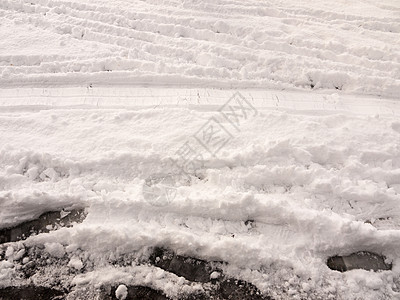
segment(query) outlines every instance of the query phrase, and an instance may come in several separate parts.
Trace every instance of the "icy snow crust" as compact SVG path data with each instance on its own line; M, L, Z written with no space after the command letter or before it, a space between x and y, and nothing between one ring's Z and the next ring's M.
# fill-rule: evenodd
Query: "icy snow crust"
M357 93L397 97L400 93L400 2L395 0L355 2L322 0L311 2L294 0L284 1L273 0L269 1L250 0L244 1L212 0L190 1L134 1L74 0L60 1L38 0L1 0L0 5L0 87L27 85L110 84L136 84L219 87L239 87L323 89L338 89Z
M84 222L73 227L31 237L21 246L8 250L8 259L0 265L1 285L20 284L22 279L14 278L12 264L24 247L42 247L53 259L68 258L62 268L71 270L64 282L72 285L77 292L105 284L146 285L162 290L172 298L201 289L200 285L187 286L187 281L155 267L139 263L149 254L148 247L157 246L165 247L179 254L209 260L226 262L224 273L250 282L276 299L303 297L310 299L392 299L399 297L400 217L399 198L400 188L400 109L398 101L337 95L240 90L256 110L236 129L223 118L218 110L232 95L234 91L183 89L139 89L105 88L97 93L97 87L90 89L33 89L3 90L0 113L0 214L1 226L16 224L55 207L87 205L88 215ZM149 201L143 192L149 178L168 176L171 172L170 158L178 159L176 153L188 140L204 158L204 165L189 177L172 183L177 192L170 202L162 203ZM349 254L358 251L370 251L384 254L393 264L393 270L376 273L360 270L341 273L331 270L325 265L328 256ZM193 140L193 136L213 116L232 134L232 138L215 157ZM106 261L128 256L128 266L116 267ZM46 284L53 276L51 272L45 277L33 277L36 283Z

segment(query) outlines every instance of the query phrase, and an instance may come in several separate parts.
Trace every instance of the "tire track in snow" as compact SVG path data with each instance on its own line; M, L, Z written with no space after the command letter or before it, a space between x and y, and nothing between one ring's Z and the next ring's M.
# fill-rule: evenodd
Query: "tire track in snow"
M63 36L67 40L84 41L107 47L108 54L97 55L95 49L92 58L86 55L76 61L60 61L52 65L41 65L37 68L24 67L22 61L19 67L0 67L0 72L5 73L4 82L14 74L27 79L39 76L47 78L53 73L65 76L66 83L72 74L89 72L104 73L103 78L113 78L112 72L127 71L138 76L154 73L174 76L180 78L189 76L193 82L205 78L225 80L254 86L275 84L289 86L354 90L358 92L394 95L398 87L400 58L397 44L388 45L397 29L389 26L385 29L381 17L366 17L324 11L319 8L307 8L288 6L283 7L275 3L270 3L270 7L266 7L257 2L251 2L250 7L246 7L234 1L223 1L215 3L186 3L176 6L179 2L167 2L163 4L136 2L127 4L124 10L109 3L105 6L64 1L51 2L43 1L30 2L26 1L8 1L1 4L11 19L18 11L26 15L21 17L29 22L35 13L38 19L33 23L48 31L60 39L60 32L54 32L54 27L70 26ZM343 44L350 34L369 46L362 47ZM361 36L357 26L360 22L368 27ZM371 30L384 30L379 36L372 34ZM326 43L324 36L330 36L334 42ZM397 18L385 18L395 25ZM113 47L120 47L120 53L116 55ZM365 78L361 84L361 75ZM314 33L315 27L320 32ZM350 27L342 28L346 24Z

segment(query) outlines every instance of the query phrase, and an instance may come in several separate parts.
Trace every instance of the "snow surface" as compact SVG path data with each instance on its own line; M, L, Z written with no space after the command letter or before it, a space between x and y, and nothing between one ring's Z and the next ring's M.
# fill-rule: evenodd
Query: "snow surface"
M166 247L181 255L226 262L223 273L251 282L275 299L397 299L400 295L400 5L396 0L354 2L319 0L312 3L304 1L177 1L1 0L0 9L0 229L39 217L41 213L68 207L87 207L88 216L81 224L28 238L24 245L41 247L54 259L68 256L67 267L77 272L69 282L76 288L103 284L126 285L146 285L163 291L171 297L202 289L200 284L191 285L183 278L140 262L149 255L149 247ZM370 251L383 254L393 263L393 270L376 273L362 270L340 273L329 269L325 262L329 256L350 254L358 251ZM6 260L0 262L0 286L22 283L15 277L13 261L21 258L25 250L21 242L7 248ZM188 163L181 154L187 145L200 158L188 176L182 176L179 165ZM204 130L210 123L221 130L226 143L205 145ZM240 123L225 104L233 95L244 96L246 109L237 103L234 107ZM132 265L117 267L106 263L110 258L133 257ZM88 272L81 271L89 264L94 268Z
M19 89L11 98L3 98L0 119L0 167L2 209L0 213L3 225L15 224L53 207L67 205L88 205L88 216L82 224L29 238L26 246L43 245L52 257L61 257L66 251L71 258L70 267L77 269L89 262L135 253L134 257L141 258L150 246L165 246L183 255L228 262L225 273L252 282L263 291L283 299L289 294L328 297L338 295L343 299L387 299L398 295L400 244L400 171L400 102L370 98L322 94L309 97L305 93L243 90L242 94L255 110L247 110L247 116L238 129L226 120L219 109L232 95L233 91L184 89L137 89L137 96L130 98L105 95L103 100L96 95L76 96L80 90L54 89L46 89L45 95L29 104L26 99L37 90ZM185 282L163 275L157 275L158 268L143 266L118 269L99 265L99 270L77 275L73 281L76 286L108 282L151 285L174 297ZM337 254L348 254L361 250L382 253L395 265L392 272L351 271L343 275L326 267L326 257ZM214 116L232 136L216 156L211 155L193 136ZM170 157L182 162L177 153L187 141L205 160L188 179L170 174L180 170L170 165ZM144 192L148 179L153 177L170 179L166 184L177 192L169 201L149 199ZM110 94L125 92L119 88L106 88ZM7 278L9 265L2 265ZM71 102L65 97L64 92L71 95ZM156 95L164 91L165 98Z
M7 87L24 85L85 84L137 84L216 87L236 87L328 89L336 89L360 93L396 97L400 94L400 2L396 0L387 0L376 3L367 0L354 2L322 0L312 2L297 0L242 1L228 0L170 0L166 1L78 0L57 1L41 0L1 0L0 5L0 87Z

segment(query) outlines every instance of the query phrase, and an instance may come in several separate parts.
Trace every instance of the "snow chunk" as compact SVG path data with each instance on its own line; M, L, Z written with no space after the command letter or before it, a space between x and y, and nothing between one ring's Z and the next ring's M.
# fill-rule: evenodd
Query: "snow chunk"
M117 298L118 299L122 300L126 299L126 298L128 294L128 290L126 286L124 285L119 285L117 289L116 290L115 294Z
M65 252L64 246L59 243L45 243L45 249L50 255L58 258L62 258L64 256Z
M14 253L14 248L12 246L8 246L6 251L5 256L8 257L12 256Z
M68 266L77 270L81 270L83 268L83 264L81 260L77 257L72 257L68 264Z
M218 279L221 275L219 272L215 271L210 274L210 279Z

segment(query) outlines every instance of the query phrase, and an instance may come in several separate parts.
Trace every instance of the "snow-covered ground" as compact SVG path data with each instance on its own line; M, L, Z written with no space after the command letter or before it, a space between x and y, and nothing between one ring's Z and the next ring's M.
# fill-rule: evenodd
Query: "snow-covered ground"
M230 123L222 114L233 111L219 108L233 95L231 91L183 89L137 89L136 97L106 96L100 101L88 91L70 98L61 95L64 89L46 89L47 97L34 97L32 105L22 96L23 92L34 94L31 89L20 89L15 95L3 98L0 117L1 133L1 218L3 227L36 217L42 212L75 204L89 206L87 220L74 227L32 237L26 241L26 246L47 245L50 253L56 256L67 251L73 266L77 259L84 264L94 261L99 264L99 270L77 275L72 280L75 285L120 281L126 284L146 284L165 291L168 295L176 296L185 282L160 274L152 267L143 266L120 270L99 263L111 257L135 253L139 258L146 247L163 246L185 255L229 263L226 273L250 281L263 291L284 299L290 295L307 295L311 297L354 299L391 299L398 291L400 244L400 196L400 102L379 99L332 95L314 95L269 91L241 91L247 102L242 102L244 110L235 101L242 98L232 98L228 105L236 108L237 122ZM326 258L336 254L347 254L361 250L382 253L394 263L394 270L377 273L353 270L343 275L326 267ZM188 171L188 160L200 154L203 160L193 169ZM210 120L216 132L209 144L204 142L203 133L208 137ZM181 175L180 168L171 164L171 157L189 173L189 179ZM12 277L13 272L3 269L3 285ZM124 92L119 88L106 88L110 94ZM175 194L168 198L163 194L169 187ZM214 138L225 138L223 147L218 141L212 142ZM72 88L67 94L74 95Z
M51 1L47 0L1 0L0 5L0 86L5 87L25 85L36 85L109 83L122 84L183 85L208 87L235 87L333 89L395 97L400 93L400 2L396 0L373 1L367 0L353 2L321 0L312 2L301 0L280 1L250 0L243 1L227 0L172 0L168 1L84 0Z
M102 284L146 285L162 291L173 299L203 287L143 262L152 247L164 247L181 255L225 263L223 273L250 282L275 299L398 299L400 295L400 6L397 0L371 1L287 1L104 1L74 0L58 1L38 0L22 1L2 0L0 8L0 229L36 218L42 213L67 207L86 207L88 216L81 224L30 237L22 243L11 243L0 265L0 287L32 282L41 286L59 280L79 298L79 293ZM384 255L393 265L392 270L379 272L355 270L342 273L329 269L326 264L327 257L357 252L370 251ZM24 248L43 248L52 258L68 258L67 264L26 279L16 276ZM119 257L130 257L130 265L116 266L108 262Z

